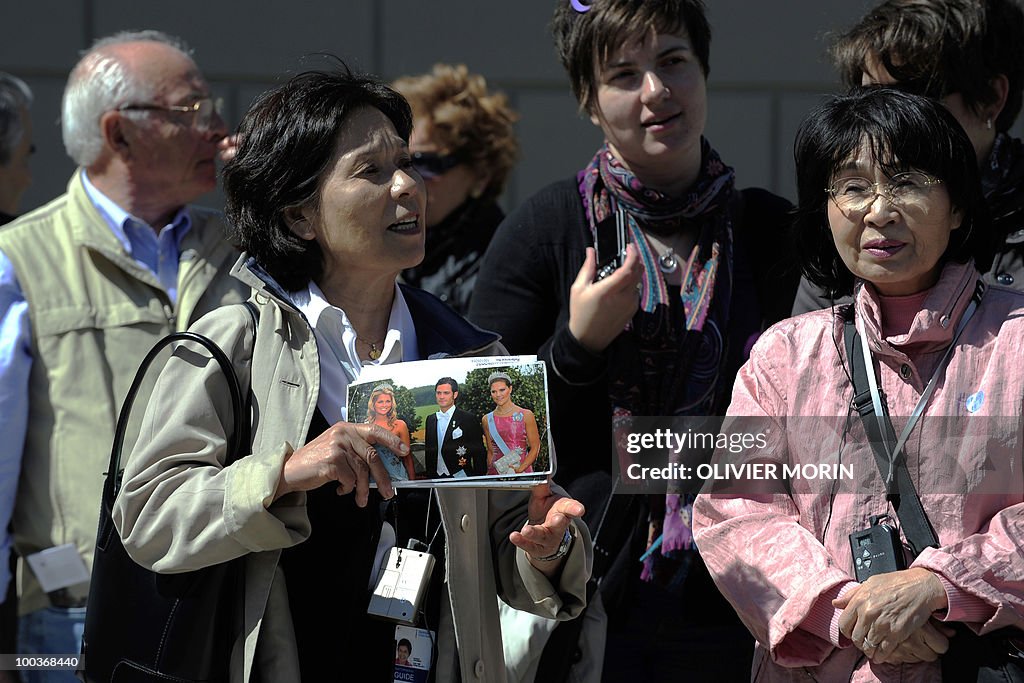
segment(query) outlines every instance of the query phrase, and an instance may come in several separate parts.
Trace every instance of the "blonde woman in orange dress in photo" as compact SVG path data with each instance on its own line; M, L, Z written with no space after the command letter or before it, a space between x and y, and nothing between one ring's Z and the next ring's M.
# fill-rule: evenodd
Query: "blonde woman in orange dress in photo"
M506 474L533 473L532 465L540 453L540 437L535 416L531 410L520 407L512 401L512 379L505 373L497 372L491 374L488 378L491 396L497 408L482 418L482 426L487 444L488 474Z
M401 456L388 448L378 444L376 448L393 481L413 480L416 478L415 467L411 452L411 439L407 423L403 420L398 418L394 390L389 384L375 386L368 401L366 423L378 425L396 435L410 449L408 455Z

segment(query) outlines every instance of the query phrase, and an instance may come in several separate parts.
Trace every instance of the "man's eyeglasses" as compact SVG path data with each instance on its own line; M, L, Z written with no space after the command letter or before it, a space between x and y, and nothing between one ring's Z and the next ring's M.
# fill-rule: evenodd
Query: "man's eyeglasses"
M411 154L412 160L412 165L421 176L425 179L437 177L442 175L461 163L461 160L454 154L443 155L433 152L416 152Z
M907 207L921 204L925 202L932 187L942 183L942 180L917 171L895 174L888 182L876 183L861 177L846 177L836 180L833 186L825 189L841 210L855 212L865 211L874 201L877 196L881 196L897 207Z
M155 104L127 104L117 107L117 111L159 111L174 112L192 115L191 125L196 129L203 132L211 130L214 126L214 117L220 115L223 107L223 98L206 97L187 105L173 105L167 106Z

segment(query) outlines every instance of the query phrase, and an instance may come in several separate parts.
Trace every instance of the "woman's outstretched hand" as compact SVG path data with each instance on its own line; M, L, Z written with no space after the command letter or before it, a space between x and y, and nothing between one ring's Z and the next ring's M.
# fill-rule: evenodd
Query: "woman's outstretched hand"
M587 248L585 261L570 289L569 320L568 324L570 333L588 350L595 353L603 352L621 332L637 311L639 304L639 287L641 279L642 268L636 246L628 244L624 264L602 280L594 282L597 270L596 255L594 248Z
M331 481L338 481L337 494L344 495L355 491L357 505L364 508L368 501L370 475L375 481L382 496L388 500L395 494L390 478L373 445L382 445L403 456L410 454L409 448L396 434L375 425L338 422L314 439L289 455L285 463L274 499L291 492L313 490Z
M538 559L555 554L572 520L581 517L585 510L583 505L574 499L553 493L548 483L543 483L532 488L528 511L528 521L521 531L515 531L510 534L510 540L513 544L526 552L531 565L549 577L554 576L560 569L565 557L550 561L542 561Z

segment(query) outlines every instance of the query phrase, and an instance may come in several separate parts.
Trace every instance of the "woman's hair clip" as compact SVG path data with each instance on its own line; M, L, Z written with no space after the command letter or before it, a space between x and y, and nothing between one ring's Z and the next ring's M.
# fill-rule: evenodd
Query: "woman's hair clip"
M502 371L491 372L487 379L488 386L492 383L497 380L503 380L510 386L512 385L512 381L510 376Z
M584 13L590 10L592 6L584 4L578 0L570 0L570 4L574 10L580 13Z

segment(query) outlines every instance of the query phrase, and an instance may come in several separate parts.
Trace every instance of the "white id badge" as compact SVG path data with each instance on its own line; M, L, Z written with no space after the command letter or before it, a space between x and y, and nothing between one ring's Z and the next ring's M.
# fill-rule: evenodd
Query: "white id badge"
M90 577L84 562L72 543L52 547L27 556L26 559L33 573L39 582L44 592L49 593L64 588L89 581Z
M433 644L436 636L434 632L428 630L407 626L398 625L395 629L395 656L393 681L405 683L426 683L431 666L433 651Z
M410 626L415 625L429 582L430 577L435 561L429 553L402 548L392 547L385 563L381 568L367 611L368 615Z

